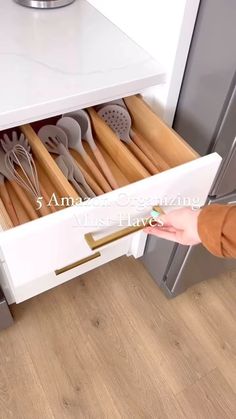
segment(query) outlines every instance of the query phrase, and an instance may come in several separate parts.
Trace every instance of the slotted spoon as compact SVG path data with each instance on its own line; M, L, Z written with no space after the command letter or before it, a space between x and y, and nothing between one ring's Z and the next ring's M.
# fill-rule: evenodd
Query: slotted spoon
M164 171L169 169L170 168L168 164L155 149L146 142L131 128L130 131L130 136L135 143L144 153L159 171ZM118 99L99 105L95 106L95 109L97 112L105 106L110 105L118 105L124 108L129 114L132 122L132 118L126 104L124 99L120 98L122 99Z
M155 174L160 173L156 167L148 158L144 153L135 143L131 137L135 135L134 134L131 128L131 120L128 110L119 105L106 105L99 110L98 114L116 134L122 141L126 143L131 151L151 174Z

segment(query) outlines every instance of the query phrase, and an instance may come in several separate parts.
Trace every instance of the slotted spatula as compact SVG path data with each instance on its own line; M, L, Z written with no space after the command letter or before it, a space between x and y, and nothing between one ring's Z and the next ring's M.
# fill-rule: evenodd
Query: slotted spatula
M88 197L93 197L96 195L86 182L82 173L76 162L71 155L68 149L68 139L65 131L58 126L50 125L46 125L41 127L38 133L39 138L41 139L47 149L51 153L58 154L59 156L63 156L67 159L65 160L70 163L70 168L73 169L73 175L75 179L82 183L86 193Z

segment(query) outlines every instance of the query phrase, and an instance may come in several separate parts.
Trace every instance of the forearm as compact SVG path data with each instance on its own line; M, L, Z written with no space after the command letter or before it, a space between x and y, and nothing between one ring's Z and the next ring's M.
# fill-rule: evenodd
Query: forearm
M210 252L219 257L227 257L236 258L236 205L225 205L213 204L215 205L210 205L202 209L198 218L198 232L203 245L207 248Z

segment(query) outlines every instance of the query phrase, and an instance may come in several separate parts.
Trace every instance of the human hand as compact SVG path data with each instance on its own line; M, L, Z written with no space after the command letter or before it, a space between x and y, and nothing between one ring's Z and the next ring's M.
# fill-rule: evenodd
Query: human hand
M149 234L185 245L192 245L199 244L201 241L198 232L197 224L198 222L198 217L201 211L202 210L193 210L189 208L181 208L183 209L174 210L168 214L161 215L159 219L165 224L162 226L158 225L158 224L153 227L147 227L143 230Z

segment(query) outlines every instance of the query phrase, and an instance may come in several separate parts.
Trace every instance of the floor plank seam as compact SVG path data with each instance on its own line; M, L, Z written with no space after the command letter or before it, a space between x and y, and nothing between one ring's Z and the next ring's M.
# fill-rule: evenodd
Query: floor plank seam
M195 381L180 391L174 394L175 397L177 397L181 394L185 392L186 390L190 389L194 386L200 381L205 378L209 376L208 375L212 374L215 371L220 369L217 367L214 368L206 373L207 374L204 374Z

